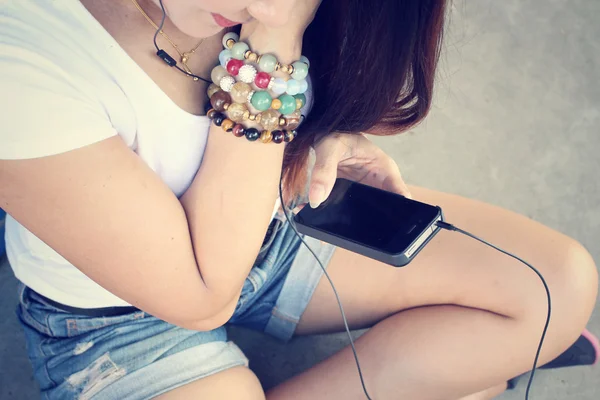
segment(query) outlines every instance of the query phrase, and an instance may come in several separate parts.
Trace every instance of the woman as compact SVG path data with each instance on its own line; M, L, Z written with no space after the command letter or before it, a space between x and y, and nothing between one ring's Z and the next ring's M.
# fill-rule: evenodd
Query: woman
M163 0L166 14L163 31L156 33L163 14L159 0L32 2L4 1L0 21L1 80L5 98L0 156L0 204L11 216L7 223L8 256L17 278L21 281L19 315L26 333L29 356L46 399L181 399L195 398L276 399L365 398L348 348L265 394L243 355L225 336L225 322L259 329L280 338L342 330L342 320L334 297L316 262L273 208L283 167L287 199L300 193L309 147L314 144L317 156L308 198L313 206L325 200L337 175L407 195L408 191L394 162L359 132L386 134L402 131L423 119L429 109L444 12L444 0L395 1L319 0ZM466 238L441 233L408 268L396 269L314 240L306 239L331 273L353 328L373 327L355 343L368 390L372 399L488 399L505 389L507 380L529 370L544 321L547 303L538 278L523 266ZM449 220L527 259L544 273L553 296L553 316L540 360L547 363L570 346L583 330L594 305L597 287L596 269L590 255L574 240L508 211L455 196L414 188L413 197L442 207ZM289 96L302 91L288 82L310 68L312 87L284 112L289 100L274 102L275 82L265 81L268 110L255 117L264 105L239 82L259 85L256 68L267 70ZM288 134L276 133L264 126L271 110L281 110ZM159 48L171 54L181 71L171 68L155 55L153 36ZM296 110L308 116L294 139ZM241 24L241 44L224 30ZM284 68L265 64L271 53ZM212 77L216 86L187 76ZM220 61L227 69L213 69Z

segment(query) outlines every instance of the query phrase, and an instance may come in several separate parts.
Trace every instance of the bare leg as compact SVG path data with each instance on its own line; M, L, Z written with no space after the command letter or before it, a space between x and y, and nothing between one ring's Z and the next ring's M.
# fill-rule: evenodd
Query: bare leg
M374 326L356 343L368 390L373 399L454 400L491 388L530 369L546 315L546 302L543 289L537 277L523 265L458 234L441 232L410 266L396 269L339 249L328 268L341 297L353 328ZM449 221L523 257L540 269L549 284L553 299L553 317L540 362L547 362L567 348L581 333L593 309L597 292L597 273L592 258L578 243L531 220L498 208L458 197L420 189L413 189L414 198L442 206ZM267 395L267 399L364 399L351 351L347 348L315 367L271 390ZM331 290L323 279L298 327L298 335L342 330L341 317Z
M247 368L243 367L235 367L195 381L158 396L153 400L181 400L204 399L208 400L219 399L254 400L264 400L265 398L260 383L254 373Z
M470 395L459 400L488 400L492 399L506 390L506 384L502 384L472 395Z

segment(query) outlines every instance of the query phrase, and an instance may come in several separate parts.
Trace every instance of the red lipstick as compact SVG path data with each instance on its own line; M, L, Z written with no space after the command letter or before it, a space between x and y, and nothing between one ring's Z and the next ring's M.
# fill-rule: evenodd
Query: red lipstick
M218 25L225 28L235 26L241 24L240 22L232 21L226 18L219 14L211 13L211 14L217 25Z

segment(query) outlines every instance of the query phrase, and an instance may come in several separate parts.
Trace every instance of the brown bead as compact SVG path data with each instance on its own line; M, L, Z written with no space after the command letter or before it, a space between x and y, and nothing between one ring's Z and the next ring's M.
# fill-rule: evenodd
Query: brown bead
M242 122L244 119L244 114L248 111L245 105L244 104L236 103L232 103L227 110L228 118L235 122Z
M220 112L224 111L225 110L224 105L227 103L231 103L231 96L227 93L221 90L213 94L210 99L212 107L216 110Z
M206 114L209 119L213 119L215 115L216 113L217 115L217 111L211 108L211 109L207 111L207 114Z
M261 113L261 119L260 123L265 130L269 130L271 131L277 129L279 125L279 119L280 113L273 109L269 109Z
M241 137L245 135L245 131L244 127L240 124L236 124L233 128L232 131L233 135L237 137Z
M231 92L231 97L235 103L247 103L249 94L253 91L249 84L242 82L238 82L233 85Z
M263 131L260 137L261 142L266 143L268 143L272 141L272 134L270 130L266 130L264 131Z
M207 94L209 98L213 96L212 95L218 91L222 90L221 89L219 86L213 83L211 83L208 88L207 90Z
M280 130L276 130L272 132L273 142L278 143L279 143L283 142L284 138L284 133Z
M288 143L292 141L295 137L293 131L286 131L288 130L284 131L284 142Z
M285 117L285 123L282 127L287 130L293 130L297 128L300 124L301 119L301 115L299 111L295 111L295 112Z
M222 122L221 127L222 129L227 132L231 132L234 126L235 125L233 121L229 119L226 119Z
M272 103L271 104L271 108L275 110L277 110L281 108L282 104L281 100L277 99L273 99Z

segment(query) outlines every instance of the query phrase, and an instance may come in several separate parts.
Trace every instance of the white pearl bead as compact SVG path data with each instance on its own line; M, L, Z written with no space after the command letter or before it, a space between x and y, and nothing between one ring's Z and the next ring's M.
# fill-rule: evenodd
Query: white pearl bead
M227 41L230 39L232 39L236 42L240 41L239 40L239 35L234 32L229 32L223 36L222 43L225 49L228 49L227 45Z
M308 83L306 79L299 81L300 85L299 93L305 93L308 89Z
M308 58L306 56L302 55L299 60L299 61L304 63L310 67L310 62Z
M287 88L287 82L281 78L277 78L271 81L269 89L273 91L276 95L280 95L286 92Z
M220 88L226 92L230 92L233 86L236 82L234 78L230 76L224 76L220 81Z
M256 69L251 65L245 65L240 68L238 76L239 80L248 84L253 83L257 73Z

